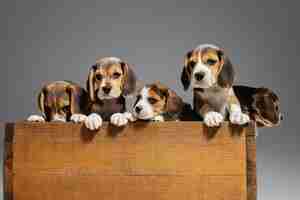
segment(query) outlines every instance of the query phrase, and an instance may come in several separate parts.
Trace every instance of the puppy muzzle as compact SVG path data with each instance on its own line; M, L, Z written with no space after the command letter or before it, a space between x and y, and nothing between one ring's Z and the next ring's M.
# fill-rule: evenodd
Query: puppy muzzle
M148 109L143 107L144 106L135 106L133 112L134 117L139 118L137 119L147 120L152 119L154 116L152 111Z
M110 90L106 89L104 90L106 91L102 90L98 91L98 94L97 95L99 99L109 99L116 98L120 97L121 93L119 92L114 92L111 88Z
M215 80L215 79L210 69L206 66L202 64L197 64L195 68L192 75L192 86L195 88L208 88L212 86L214 84Z

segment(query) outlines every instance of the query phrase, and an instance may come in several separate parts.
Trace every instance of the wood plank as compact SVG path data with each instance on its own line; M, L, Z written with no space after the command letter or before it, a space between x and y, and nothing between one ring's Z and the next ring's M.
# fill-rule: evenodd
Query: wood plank
M246 139L247 159L247 199L250 200L256 200L257 198L257 184L256 165L256 136L255 129L256 131L256 126L253 122L247 130L246 136L247 135Z
M116 137L109 137L107 132L99 131L91 142L87 143L83 143L79 138L82 133L82 127L76 126L69 131L69 126L62 124L58 125L40 126L36 126L36 128L27 128L27 125L18 125L16 128L16 139L17 145L15 151L16 164L14 170L21 170L34 171L35 173L60 169L68 169L72 168L75 171L85 170L100 174L123 174L127 175L138 174L190 174L213 175L246 175L246 150L244 133L239 139L231 139L227 126L222 127L214 138L209 141L199 133L203 130L199 129L200 125L192 126L181 126L174 123L172 126L155 125L151 125L138 131L136 127L132 126L125 129Z
M63 199L67 199L80 200L84 199L95 200L101 199L118 200L131 200L135 199L154 200L173 200L177 199L200 200L220 200L224 199L237 200L246 200L246 180L244 176L66 176L58 175L54 176L36 175L29 176L24 174L16 184L16 199L44 200Z
M8 132L14 132L13 145L5 147L12 150L11 156L13 165L9 165L11 174L7 183L11 180L9 191L13 191L13 199L37 200L58 199L66 200L73 199L109 199L113 200L126 199L152 199L173 200L180 199L221 200L225 199L238 200L254 199L249 194L253 194L255 184L249 161L253 162L252 156L247 155L247 151L251 151L249 139L254 130L252 126L244 127L229 126L226 122L220 129L209 129L201 123L195 122L169 122L167 123L140 123L132 124L122 129L105 124L102 129L96 132L90 132L81 125L66 123L48 123L44 124L34 123L15 123Z
M8 123L3 127L5 128L4 141L4 149L3 156L4 154L3 162L4 178L3 176L4 190L4 199L7 200L13 200L14 198L13 182L14 178L13 169L14 162L13 157L13 145L14 133L15 133L14 129L14 125L12 123Z

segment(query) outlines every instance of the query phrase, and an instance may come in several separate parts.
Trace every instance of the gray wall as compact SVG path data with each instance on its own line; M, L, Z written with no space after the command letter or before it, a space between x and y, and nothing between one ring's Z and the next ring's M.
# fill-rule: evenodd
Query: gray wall
M265 200L299 199L299 156L300 148L297 144L300 140L297 130L299 107L297 103L299 96L297 86L300 82L298 78L300 72L298 63L299 45L299 4L294 1L281 1L277 0L269 1L256 0L240 1L173 1L169 0L161 1L109 1L105 2L97 1L53 0L49 1L19 0L12 0L1 3L0 14L1 29L0 34L1 62L0 87L2 95L0 101L0 120L5 121L23 120L29 114L37 111L35 100L36 93L44 81L66 79L75 80L83 84L88 72L89 66L95 62L96 56L119 56L135 65L135 69L142 79L150 81L161 80L176 90L189 101L192 93L184 93L180 84L179 79L184 54L190 49L201 43L216 43L224 47L236 65L239 76L236 82L256 86L265 86L273 88L280 96L285 119L281 127L272 129L261 129L257 139L258 191L258 199Z

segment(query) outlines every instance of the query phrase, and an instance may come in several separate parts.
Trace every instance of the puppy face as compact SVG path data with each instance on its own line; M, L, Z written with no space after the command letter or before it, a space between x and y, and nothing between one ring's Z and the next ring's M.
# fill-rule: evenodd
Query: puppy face
M46 117L47 122L48 121L56 121L65 122L69 120L72 114L71 96L68 87L67 87L65 82L55 82L44 87L38 97L39 107Z
M218 84L222 87L231 87L234 77L233 67L227 57L225 57L223 50L216 46L207 44L208 45L201 45L187 54L185 58L184 66L181 77L181 80L185 90L187 90L190 84L191 84L193 88L202 88L202 89L211 87L216 84Z
M97 96L98 99L110 99L119 97L124 94L125 95L131 93L135 88L135 81L136 83L135 75L129 66L124 62L117 58L112 57L108 57L97 60L96 64L90 70L87 86L90 97L93 102Z
M159 83L155 83L146 86L141 90L137 96L137 99L133 110L135 117L139 119L148 120L165 113L173 113L180 112L183 106L183 103L180 97L177 96L174 91L171 90Z
M254 96L254 101L252 106L255 110L255 120L262 126L271 127L279 125L281 120L282 120L282 115L280 111L279 99L276 94L269 89L265 88L259 88L258 87L257 92Z

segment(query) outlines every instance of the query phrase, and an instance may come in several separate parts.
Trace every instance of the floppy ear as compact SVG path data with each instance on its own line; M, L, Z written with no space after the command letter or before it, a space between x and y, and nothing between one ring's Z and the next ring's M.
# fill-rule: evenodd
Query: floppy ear
M96 63L95 65L94 65L90 68L87 82L87 90L89 94L89 97L91 101L95 101L95 96L94 81L94 77L95 71L97 67Z
M233 66L231 62L227 56L225 55L223 50L218 50L218 53L217 51L220 60L224 63L223 64L221 67L221 71L219 72L218 79L218 83L221 87L228 88L232 87L232 86L234 82L235 74Z
M44 107L45 102L45 98L46 92L47 92L45 88L43 88L39 94L38 97L38 107L41 112L46 115L45 112L45 105Z
M181 75L181 81L185 91L186 90L189 88L191 80L191 75L192 71L191 67L187 66L189 65L189 60L192 55L193 51L189 51L186 55L184 60L184 64L183 69Z
M182 111L184 104L181 98L182 97L180 97L173 91L174 90L168 89L168 93L167 100L166 109L168 113L180 113Z
M81 92L82 94L82 89L76 86L72 86L74 85L70 86L67 86L66 91L68 93L70 101L70 110L71 114L81 113L80 102L81 104L80 99L82 95Z
M126 95L124 96L131 94L135 91L136 87L136 76L134 72L130 66L126 63L124 62L120 62L120 64L124 74L124 82L123 95Z

